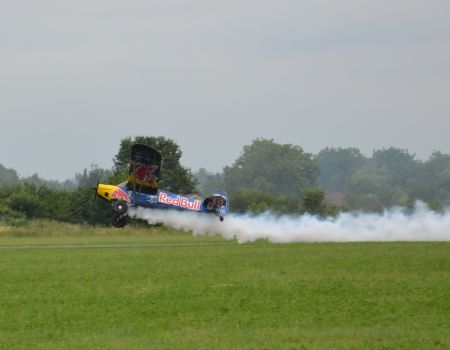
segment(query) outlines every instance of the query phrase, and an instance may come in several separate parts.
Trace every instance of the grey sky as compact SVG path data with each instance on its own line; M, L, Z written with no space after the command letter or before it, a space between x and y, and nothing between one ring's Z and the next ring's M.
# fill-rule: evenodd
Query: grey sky
M0 164L14 168L23 176L36 172L48 179L66 179L93 163L109 168L122 137L136 135L162 135L173 138L183 149L183 164L195 169L202 167L215 171L237 159L243 145L258 137L274 138L276 142L297 144L314 153L327 146L356 146L369 155L374 148L393 146L408 148L420 157L428 157L434 149L450 153L450 4L449 0L305 1L230 0L226 1L63 0L15 1L0 0Z

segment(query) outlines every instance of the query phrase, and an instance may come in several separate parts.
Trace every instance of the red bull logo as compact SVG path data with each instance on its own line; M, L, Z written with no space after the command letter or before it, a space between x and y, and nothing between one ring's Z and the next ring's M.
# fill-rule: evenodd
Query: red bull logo
M158 168L158 166L156 165L152 165L138 164L136 165L135 174L135 178L143 183L148 186L155 187L157 186L157 181L158 179L154 174Z
M200 211L201 201L196 199L189 199L189 198L178 195L172 195L172 196L168 194L163 192L159 192L158 202L162 203L167 204L175 206L182 208L196 211Z
M121 189L119 188L112 192L111 197L119 200L123 200L128 202L130 201L129 198L128 194Z

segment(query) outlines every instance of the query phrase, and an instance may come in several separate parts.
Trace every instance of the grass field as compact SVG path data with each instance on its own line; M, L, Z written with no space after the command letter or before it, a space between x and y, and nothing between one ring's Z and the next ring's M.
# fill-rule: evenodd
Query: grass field
M199 237L165 228L112 230L44 223L13 229L0 227L0 348L5 349L450 349L450 243L270 244L263 242L242 245L216 237Z

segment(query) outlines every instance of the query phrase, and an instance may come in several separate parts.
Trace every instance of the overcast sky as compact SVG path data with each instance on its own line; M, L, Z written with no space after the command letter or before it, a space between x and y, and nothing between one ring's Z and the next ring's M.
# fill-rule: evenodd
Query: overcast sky
M450 153L450 0L334 0L276 0L271 1L257 0L160 0L58 0L20 1L0 0L0 164L16 169L23 177L35 172L48 179L66 179L93 163L110 168L121 138L135 135L164 136L172 138L183 148L182 163L195 170L201 167L216 171L232 163L239 155L243 146L258 137L274 138L276 142L297 144L312 154L327 146L357 147L370 156L373 149L392 146L406 148L426 159L434 149Z

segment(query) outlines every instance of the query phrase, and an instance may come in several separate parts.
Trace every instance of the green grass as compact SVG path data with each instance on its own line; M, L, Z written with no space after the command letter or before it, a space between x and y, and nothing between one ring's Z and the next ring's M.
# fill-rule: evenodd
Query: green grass
M215 237L193 237L189 234L165 228L143 229L129 227L124 230L48 224L49 235L45 235L46 224L0 230L0 348L9 349L450 349L450 243L393 243L295 244L277 245L260 242L241 245Z

